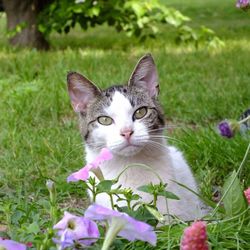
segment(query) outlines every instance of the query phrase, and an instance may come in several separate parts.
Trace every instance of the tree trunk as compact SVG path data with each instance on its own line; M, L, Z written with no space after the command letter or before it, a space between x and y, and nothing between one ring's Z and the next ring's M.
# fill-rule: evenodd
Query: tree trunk
M17 25L24 25L24 28L10 39L10 43L13 45L25 47L30 47L40 49L49 49L49 44L43 35L38 29L37 22L37 16L49 2L49 0L41 0L43 1L35 0L3 0L4 9L7 15L7 28L9 31L15 29Z

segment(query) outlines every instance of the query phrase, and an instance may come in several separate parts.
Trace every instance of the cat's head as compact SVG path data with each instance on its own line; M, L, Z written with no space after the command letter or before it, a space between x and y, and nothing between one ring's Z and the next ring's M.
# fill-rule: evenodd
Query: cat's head
M116 85L104 90L100 89L85 77L75 72L69 73L67 78L68 84L68 90L72 105L75 111L79 113L81 133L85 140L86 145L93 150L99 151L102 147L107 147L115 154L126 156L130 156L137 153L146 146L156 140L164 125L164 116L157 99L159 88L157 72L152 56L149 53L139 60L127 84L125 85Z

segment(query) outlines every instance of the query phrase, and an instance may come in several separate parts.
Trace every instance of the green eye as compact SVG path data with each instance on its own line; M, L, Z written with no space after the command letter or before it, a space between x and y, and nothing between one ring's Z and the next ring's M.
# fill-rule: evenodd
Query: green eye
M134 114L134 119L140 119L144 117L147 113L147 108L146 107L142 107L138 109L137 109Z
M112 124L113 122L112 118L111 118L107 116L102 116L98 117L97 121L101 124L107 126Z

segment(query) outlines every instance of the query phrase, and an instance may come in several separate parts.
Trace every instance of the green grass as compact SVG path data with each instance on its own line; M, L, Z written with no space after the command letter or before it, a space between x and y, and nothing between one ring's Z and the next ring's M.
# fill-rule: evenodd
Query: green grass
M230 140L222 139L215 131L216 124L223 118L238 118L242 112L250 106L250 65L249 61L250 47L249 14L235 8L235 1L226 1L170 0L167 5L177 7L186 15L192 17L191 26L205 25L214 29L225 42L225 47L213 51L202 48L195 50L192 46L178 45L174 43L175 31L167 27L161 27L162 32L156 40L149 40L142 44L137 40L115 32L112 28L101 26L84 33L78 29L72 31L68 36L54 34L50 37L52 48L47 53L34 50L11 48L8 44L4 31L0 35L0 143L0 224L11 225L7 232L15 239L26 241L42 238L42 234L27 233L27 227L35 221L41 229L51 224L48 220L48 194L45 186L46 178L54 179L57 186L59 206L73 210L71 203L74 198L80 205L85 194L80 185L70 185L65 182L68 174L82 166L83 162L82 141L78 131L77 120L71 108L66 90L66 75L68 71L73 70L83 73L103 88L112 84L126 82L136 62L144 53L151 52L155 59L159 73L161 90L160 97L167 119L174 128L170 135L182 142L175 143L184 153L201 185L201 192L210 199L212 195L212 185L222 185L226 176L234 169L238 168L247 148L248 140L239 135ZM244 242L249 236L249 231L237 228L234 221L227 224L228 231L219 224L209 226L210 235L209 240L215 249L238 249L247 249ZM168 234L161 234L158 249L177 249L182 227L173 227ZM249 176L249 160L240 176L245 186L250 185ZM0 19L0 29L4 30L6 20L4 16ZM136 243L128 245L128 249L136 249ZM238 232L239 242L235 240ZM167 236L169 243L164 243Z

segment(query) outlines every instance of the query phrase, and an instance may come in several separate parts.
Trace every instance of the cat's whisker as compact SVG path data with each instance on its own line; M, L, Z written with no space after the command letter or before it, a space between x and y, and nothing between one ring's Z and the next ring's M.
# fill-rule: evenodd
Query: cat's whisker
M167 148L168 150L168 146L164 145L160 143L158 143L154 141L150 141L149 143L148 141L148 147L150 151L150 148L154 148L160 150L164 152L166 151Z
M142 138L147 139L145 138L158 139L166 139L180 142L183 142L175 138L168 136L164 135L160 135L148 134L150 135L145 135L137 136L136 139Z
M168 147L168 146L153 140L149 140L151 139L147 140L139 140L140 142L144 142L148 144L149 146L153 146L158 148L161 149L159 148L163 149L161 148L167 149Z
M164 145L160 144L161 143L158 144L152 141L148 141L148 143L146 147L145 147L151 154L152 156L152 147L157 149L160 150L165 150L165 149Z
M169 139L176 140L176 138L165 135L150 134L149 134L150 137L153 138L164 138Z
M167 130L168 128L172 129L173 128L182 128L185 126L175 125L166 125L164 126L159 128L153 129L148 130L148 132L161 131Z
M91 143L86 143L87 146L95 146L93 147L98 146L102 146L105 144L101 143L93 142Z
M159 143L155 143L154 141L146 141L147 143L147 145L142 149L148 152L150 154L148 155L154 156L154 154L152 152L152 148L165 152L166 148L167 147L163 147L165 146ZM140 141L143 142L145 141Z
M123 144L124 143L120 141L116 141L118 142L115 142L111 145L109 145L109 149L111 150L116 148Z

